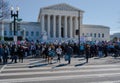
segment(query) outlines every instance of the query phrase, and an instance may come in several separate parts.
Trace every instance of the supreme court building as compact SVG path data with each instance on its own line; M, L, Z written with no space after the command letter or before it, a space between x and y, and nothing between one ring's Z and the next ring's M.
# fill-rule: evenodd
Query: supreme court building
M23 22L23 21L19 23L21 25L19 25L21 29L18 32L17 30L17 35L20 36L24 36L24 38L26 38L30 40L39 40L52 41L54 42L56 40L61 41L78 40L78 34L77 36L76 32L80 27L80 37L83 41L83 39L90 41L109 41L110 39L110 28L106 26L101 25L85 24L83 22L83 14L86 13L82 10L74 7L70 5L65 3L60 3L62 4L58 4L46 7L40 8L40 9L37 22ZM1 26L1 21L0 24L0 28L1 28L0 32L0 36L2 36L3 32L4 32L4 37L12 37L13 35L13 30L10 30L10 26L11 21L9 22L4 22L4 30L3 30ZM23 31L24 29L24 33ZM97 18L96 19L97 21Z
M54 39L52 40L58 39L56 40L64 39L73 40L78 38L78 34L77 36L76 32L79 28L80 26L80 37L87 37L85 38L89 37L90 40L94 40L103 41L109 40L109 27L104 26L100 25L84 25L82 21L83 21L83 17L84 11L80 9L74 7L64 3L63 4L59 4L55 5L42 8L40 10L38 18L38 23L39 21L41 25L40 29L41 33L44 32L46 32L47 36L47 38L51 40Z

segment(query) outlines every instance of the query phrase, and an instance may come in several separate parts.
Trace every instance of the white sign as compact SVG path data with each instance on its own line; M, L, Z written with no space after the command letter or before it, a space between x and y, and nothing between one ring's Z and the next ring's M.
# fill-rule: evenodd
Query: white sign
M14 41L17 42L17 36L14 36Z
M84 37L80 37L80 41L83 42L87 41L86 40L86 38Z

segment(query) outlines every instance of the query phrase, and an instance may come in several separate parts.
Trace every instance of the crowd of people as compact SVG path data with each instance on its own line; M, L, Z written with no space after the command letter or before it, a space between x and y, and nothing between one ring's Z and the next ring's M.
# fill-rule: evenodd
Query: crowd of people
M57 62L61 62L61 58L63 58L64 57L67 62L68 60L68 64L72 63L71 62L71 57L74 57L76 55L79 57L84 57L86 58L86 62L88 62L88 59L92 57L97 57L101 58L103 57L112 56L116 58L116 57L120 56L120 43L118 42L105 42L101 41L103 42L93 43L88 42L84 43L81 43L80 46L78 44L74 43L60 43L56 44L52 43L42 43L38 42L34 43L35 42L30 42L24 41L26 42L13 43L15 42L5 43L0 43L0 63L7 64L9 62L8 59L11 59L11 62L9 63L13 63L22 62L23 64L23 60L26 56L27 57L31 56L33 58L37 57L42 58L46 59L44 60L46 61L50 64L54 58L57 58Z

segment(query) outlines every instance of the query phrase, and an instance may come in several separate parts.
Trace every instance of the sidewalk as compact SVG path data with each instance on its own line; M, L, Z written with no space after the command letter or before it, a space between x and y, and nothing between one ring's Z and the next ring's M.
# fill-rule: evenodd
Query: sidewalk
M120 57L117 57L116 59L113 57L109 56L107 57L99 58L97 57L89 58L88 63L85 64L89 65L94 65L107 64L120 64ZM81 63L86 62L86 59L84 58L72 58L71 64Z
M101 65L114 64L120 64L120 57L118 57L115 59L114 57L108 56L109 57L99 58L97 57L89 58L88 63L86 63L86 59L84 57L78 58L71 58L71 64L69 64L69 67L71 65L72 66L76 66L89 65ZM56 61L58 60L54 59L52 62L54 63L49 65L57 65L55 66L59 65L68 65L67 63L69 62L67 61L65 61L64 58L61 58L61 59L60 63ZM43 63L45 63L44 61ZM47 62L46 61L46 63L47 63ZM42 63L41 62L41 64L42 64Z
M0 69L4 66L0 64Z
M109 57L99 58L97 57L89 58L88 63L86 63L86 59L84 57L78 58L71 58L71 64L67 64L68 62L69 61L65 61L64 58L61 58L61 62L59 62L61 63L57 62L56 57L52 62L52 64L48 64L48 62L45 62L45 59L39 58L34 58L24 59L24 62L23 63L17 62L19 63L8 63L11 64L21 64L22 65L23 64L30 65L30 67L35 67L36 66L43 67L50 66L48 67L53 66L60 67L69 65L67 66L80 66L87 65L85 66L90 65L100 65L115 64L120 64L120 57L117 57L116 59L113 57L107 56ZM0 65L0 70L3 66L4 65ZM9 62L11 61L10 59Z
M104 65L111 64L120 64L120 57L118 57L115 59L114 57L108 56L109 57L99 58L97 57L89 58L88 63L86 63L86 59L84 57L80 58L71 58L71 64L69 65L73 65L75 66L79 65L77 66L88 65L102 65L106 64ZM65 58L62 58L61 61L61 63L56 63L59 64L67 64L68 62L63 59Z

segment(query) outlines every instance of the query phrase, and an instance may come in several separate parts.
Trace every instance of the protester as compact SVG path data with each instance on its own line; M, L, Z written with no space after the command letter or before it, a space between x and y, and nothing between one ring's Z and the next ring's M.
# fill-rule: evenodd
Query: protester
M66 48L66 54L68 57L68 64L72 63L71 62L71 57L73 52L73 48L72 50L71 46L68 45Z
M61 46L57 46L59 47L56 49L57 57L58 55L57 59L57 63L59 61L60 64L60 58L62 53L62 49Z
M8 49L6 45L4 45L3 50L3 63L6 64L7 64L8 60Z
M24 48L20 45L18 47L18 52L19 62L23 63L23 59L25 54Z
M3 48L1 44L0 45L0 63L4 62L3 61Z
M77 43L64 43L66 42L60 43L44 43L36 42L36 44L33 40L32 42L30 41L23 42L19 41L19 43L15 43L13 42L9 43L5 42L4 44L0 44L0 62L5 63L3 64L7 64L9 62L8 57L10 56L12 60L11 62L17 63L17 58L19 58L19 62L23 62L24 57L38 58L42 58L49 63L53 63L51 62L56 60L57 57L57 62L61 62L63 57L62 56L66 55L66 59L68 62L69 65L71 62L71 57L75 57L73 55L79 56L82 55L81 57L85 57L86 58L86 62L88 62L89 58L96 57L104 57L111 56L116 58L120 56L120 42L100 42L96 43L95 41L95 43L87 42L81 43L79 47ZM41 57L36 57L36 56L40 56Z
M85 47L85 51L86 57L85 55L86 59L86 63L88 63L88 61L90 54L90 47L87 43Z
M13 45L12 48L12 53L13 51L12 56L12 61L11 62L15 61L13 62L16 63L17 63L18 54L18 50L17 45Z

